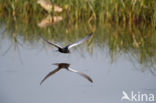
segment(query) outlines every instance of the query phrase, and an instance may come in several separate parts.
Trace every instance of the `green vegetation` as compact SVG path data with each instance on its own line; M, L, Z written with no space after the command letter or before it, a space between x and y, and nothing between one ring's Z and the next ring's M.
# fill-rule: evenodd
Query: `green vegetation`
M70 21L74 23L82 20L86 20L89 22L103 23L106 22L121 24L126 25L140 25L138 24L151 25L156 26L156 1L154 0L69 0L71 1L65 0L51 0L51 4L56 4L63 8L64 11L70 19ZM42 16L48 13L42 9L37 3L37 0L0 0L0 16L6 16L4 17L12 16L22 18L26 21L30 20L30 18L33 18L37 19Z

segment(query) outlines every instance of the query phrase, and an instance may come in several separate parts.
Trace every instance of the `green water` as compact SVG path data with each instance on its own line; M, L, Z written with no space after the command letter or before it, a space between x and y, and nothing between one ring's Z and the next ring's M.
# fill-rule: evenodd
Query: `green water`
M156 36L156 30L154 27L150 26L143 25L143 24L138 26L132 25L134 26L124 25L111 24L109 23L99 24L89 23L83 20L78 23L74 24L65 18L63 16L62 20L57 22L53 24L47 25L44 27L39 27L39 25L38 25L42 20L43 19L38 20L31 18L30 17L28 21L18 18L15 19L11 17L10 18L4 19L1 22L1 28L3 28L1 31L1 39L6 38L11 41L12 45L16 46L17 45L23 45L26 43L30 43L33 48L38 43L40 39L40 35L44 36L47 40L52 41L56 43L63 43L63 45L73 42L82 38L87 35L91 32L94 32L92 38L85 45L85 46L87 50L91 55L94 51L94 47L98 47L102 50L105 46L109 48L109 53L110 57L114 62L115 58L117 58L123 53L130 54L130 57L135 58L141 65L150 66L153 68L156 62L156 44L155 40ZM44 20L47 17L43 17ZM48 44L43 43L46 45ZM21 39L20 41L18 40Z

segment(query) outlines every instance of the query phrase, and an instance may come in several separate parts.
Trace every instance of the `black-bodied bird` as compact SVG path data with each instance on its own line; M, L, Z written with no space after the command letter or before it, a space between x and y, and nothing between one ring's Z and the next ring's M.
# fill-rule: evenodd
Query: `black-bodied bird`
M93 81L89 76L83 73L73 69L72 70L69 66L71 65L67 63L56 63L53 65L57 65L58 67L54 70L53 71L48 73L43 79L40 83L40 85L49 77L56 73L57 72L62 69L65 69L71 72L77 73L78 74L82 76L92 83Z
M91 31L91 33L82 39L74 43L68 45L64 47L62 47L54 43L48 41L44 38L41 36L41 38L49 44L54 46L59 49L57 50L62 53L70 53L69 49L82 43L87 40L91 37L93 33Z

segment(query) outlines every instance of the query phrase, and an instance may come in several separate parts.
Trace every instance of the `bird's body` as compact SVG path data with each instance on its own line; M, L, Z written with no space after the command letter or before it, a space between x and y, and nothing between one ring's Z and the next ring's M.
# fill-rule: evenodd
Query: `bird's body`
M83 73L76 70L70 68L70 64L66 63L56 63L53 65L57 65L58 67L54 70L46 75L43 79L40 84L42 84L47 78L51 76L57 72L62 69L65 69L71 72L77 73L78 74L85 78L92 83L93 81L89 76Z
M58 48L58 51L62 53L70 53L69 49L66 47L64 48Z
M92 35L92 31L91 33L82 39L74 43L68 45L64 47L62 47L54 43L48 41L41 36L43 40L47 42L47 43L56 47L57 49L58 47L58 51L62 53L70 53L70 50L69 49L78 45L89 39Z

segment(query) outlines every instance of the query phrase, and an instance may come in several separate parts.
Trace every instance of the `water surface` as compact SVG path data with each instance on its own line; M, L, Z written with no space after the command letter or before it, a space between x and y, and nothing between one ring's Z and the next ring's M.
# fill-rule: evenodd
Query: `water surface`
M126 91L129 95L131 91L145 93L152 93L156 96L156 82L155 55L154 50L155 44L150 42L150 43L145 40L141 41L141 45L136 43L137 41L131 44L131 40L136 38L127 35L134 33L128 31L124 29L124 31L120 28L114 28L109 26L105 27L98 28L94 33L94 35L91 40L83 44L76 48L71 49L71 54L63 54L56 52L56 48L53 47L42 41L37 33L43 34L46 39L53 41L59 44L64 45L79 39L83 37L89 33L91 29L84 28L84 24L80 25L78 29L75 27L69 29L69 32L64 32L67 30L59 28L61 24L59 24L51 28L39 29L34 29L26 28L30 31L25 32L25 28L20 30L17 25L17 29L10 29L6 30L7 26L2 24L0 31L1 38L0 43L0 80L1 84L0 89L0 103L53 103L96 103L122 103L121 99L122 95L122 91ZM93 83L91 83L84 78L74 73L65 70L61 70L54 75L50 77L41 85L40 84L41 81L48 73L57 68L57 66L51 65L55 63L69 63L71 68L75 69L88 75L93 79ZM145 43L142 47L143 42L149 43L147 49ZM136 34L140 30L136 29ZM123 37L124 33L128 36Z

